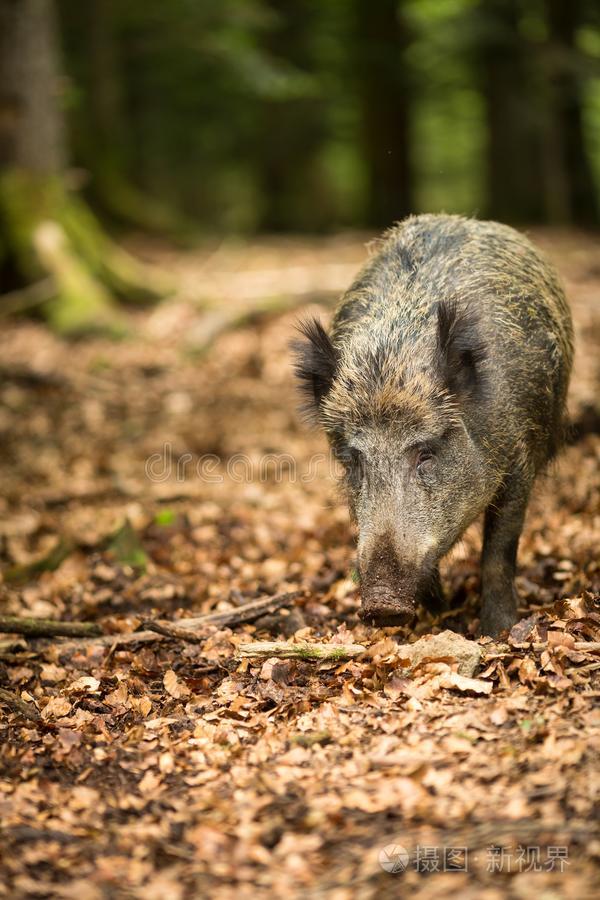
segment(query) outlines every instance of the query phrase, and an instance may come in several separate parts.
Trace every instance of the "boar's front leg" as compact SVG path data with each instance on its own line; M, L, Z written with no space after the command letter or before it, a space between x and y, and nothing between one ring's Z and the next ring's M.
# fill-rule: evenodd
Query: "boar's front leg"
M484 536L481 566L482 598L481 621L481 634L496 636L505 629L510 629L517 619L517 595L514 582L518 544L522 529L532 481L520 473L512 473L485 513Z
M431 575L423 601L424 605L429 612L435 615L447 610L449 607L448 601L443 589L440 576L439 567L436 566Z

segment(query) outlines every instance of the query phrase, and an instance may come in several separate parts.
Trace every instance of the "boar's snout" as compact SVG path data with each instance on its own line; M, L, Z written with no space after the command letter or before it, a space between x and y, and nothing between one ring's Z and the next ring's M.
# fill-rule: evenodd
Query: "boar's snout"
M390 543L384 542L361 570L361 607L359 615L365 622L382 626L401 625L408 624L416 615L416 583L415 572L399 564L396 554Z
M366 623L381 626L397 626L409 624L415 616L415 606L387 593L379 598L374 599L370 597L367 601L363 600L359 614L360 618Z

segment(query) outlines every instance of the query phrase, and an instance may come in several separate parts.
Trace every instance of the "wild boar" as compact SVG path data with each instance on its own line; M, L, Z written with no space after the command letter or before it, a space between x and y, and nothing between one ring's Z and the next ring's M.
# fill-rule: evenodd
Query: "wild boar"
M296 343L296 368L307 402L345 469L344 481L350 509L358 528L358 570L361 587L361 615L365 621L388 625L410 622L420 603L437 608L442 600L438 563L480 513L485 513L481 570L481 632L495 636L517 621L517 597L514 585L517 550L532 483L559 449L565 430L565 404L573 354L572 322L564 292L552 267L526 237L506 225L446 215L418 215L393 226L342 299L328 334L316 318L300 324L302 339Z

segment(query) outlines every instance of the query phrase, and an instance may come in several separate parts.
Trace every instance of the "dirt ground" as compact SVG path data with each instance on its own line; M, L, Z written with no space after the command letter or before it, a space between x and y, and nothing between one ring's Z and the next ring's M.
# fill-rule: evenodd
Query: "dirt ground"
M476 640L480 528L471 528L442 571L454 608L444 621L422 613L414 629L372 629L358 622L352 530L335 490L325 442L298 420L288 349L299 307L329 313L333 300L365 255L363 236L216 245L200 253L141 247L176 277L179 294L155 309L131 313L132 336L116 343L98 337L67 344L32 321L4 322L0 339L0 563L0 614L98 623L107 639L1 637L0 686L10 693L0 707L0 897L173 900L191 897L369 897L556 898L598 896L600 699L600 239L582 234L541 232L535 236L553 258L566 283L574 311L578 346L570 407L576 428L561 458L536 489L521 546L518 584L524 619L504 642L479 641L484 656L472 682L461 681L452 656L408 670L395 644L449 628ZM297 590L295 602L250 624L200 626L198 644L165 637L119 643L148 620L173 621ZM362 644L365 654L344 662L240 659L239 645L258 639ZM199 300L217 301L208 313Z

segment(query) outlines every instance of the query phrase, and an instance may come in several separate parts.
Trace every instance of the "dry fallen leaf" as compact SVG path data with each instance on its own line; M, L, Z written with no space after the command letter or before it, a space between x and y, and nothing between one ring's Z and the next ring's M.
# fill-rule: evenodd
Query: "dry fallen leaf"
M42 711L42 717L47 720L64 717L68 715L72 708L71 703L64 697L57 696L51 698Z
M93 693L97 692L100 686L100 681L94 677L88 676L83 676L68 685L67 690L70 693Z
M163 679L164 687L169 694L176 699L181 699L189 697L191 693L188 687L179 680L175 672L171 668L165 672Z
M43 683L59 683L66 680L68 674L65 668L52 664L44 664L41 666L40 677Z
M140 697L130 697L129 700L131 707L139 712L143 717L147 717L152 710L152 702L149 697L145 696Z
M490 720L493 725L499 726L503 725L507 722L508 718L508 712L507 707L503 705L500 705L491 711L490 716Z
M151 770L147 770L140 782L138 786L139 790L142 795L153 795L161 785L162 779L160 774Z
M445 688L457 690L465 692L472 692L478 694L490 694L493 689L493 683L489 681L485 681L480 679L470 678L461 675L456 672L450 671L440 676L440 685Z
M125 704L128 699L128 690L127 683L123 680L116 689L108 693L104 698L106 703L112 706L119 706Z

